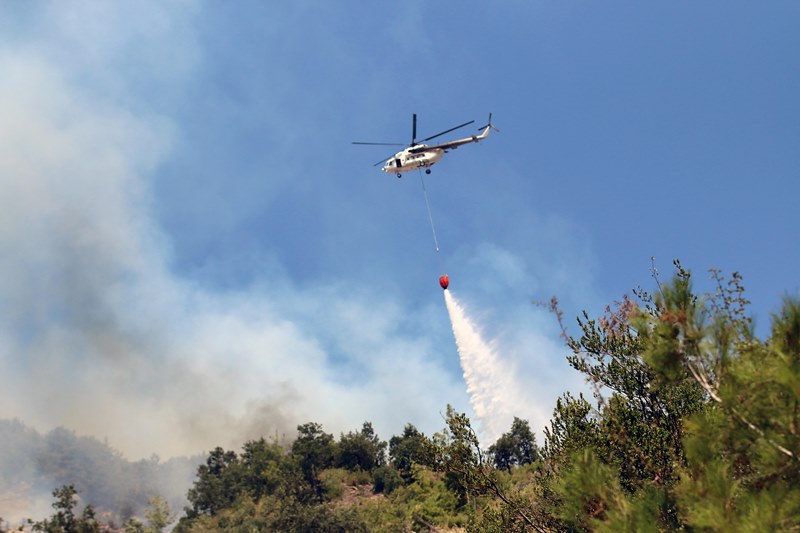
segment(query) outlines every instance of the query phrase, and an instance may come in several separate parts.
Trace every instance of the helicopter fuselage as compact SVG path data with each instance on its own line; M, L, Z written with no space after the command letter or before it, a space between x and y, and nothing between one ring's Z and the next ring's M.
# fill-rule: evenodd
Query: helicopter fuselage
M441 149L435 149L415 152L413 151L428 147L426 145L420 144L399 152L387 160L382 170L387 173L400 173L417 169L430 167L441 159L445 154L445 150Z

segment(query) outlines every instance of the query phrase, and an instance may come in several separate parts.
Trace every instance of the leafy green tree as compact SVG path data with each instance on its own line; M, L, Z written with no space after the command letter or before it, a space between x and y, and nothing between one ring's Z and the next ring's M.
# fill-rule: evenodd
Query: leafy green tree
M662 510L669 507L669 502L665 500L667 493L654 484L645 487L634 494L630 493L621 486L618 470L599 459L589 447L571 454L570 468L564 469L554 482L554 489L560 496L558 504L550 509L560 521L557 529L575 531L593 531L613 533L620 532L656 532L674 528L665 527L663 523Z
M33 531L39 531L47 533L100 533L100 526L96 520L94 509L92 505L85 506L80 517L75 514L75 507L77 503L77 491L73 485L65 485L52 492L56 500L52 505L57 512L48 519L36 523L32 526Z
M324 491L319 477L320 471L333 466L337 451L333 435L324 432L321 425L316 423L306 423L298 427L298 436L292 444L291 449L292 455L296 457L305 480L310 486L315 497L321 502L324 497Z
M412 468L415 463L425 465L431 463L430 454L429 441L425 435L417 430L411 423L405 425L402 435L390 437L389 446L389 455L391 463L396 469L407 483L413 481L413 473Z
M557 399L549 427L544 427L545 441L542 453L544 460L550 464L562 462L573 452L587 448L597 449L599 445L599 422L593 414L593 407L581 394L576 398L569 392Z
M217 448L209 455L206 464L199 466L197 479L187 495L192 507L185 509L186 513L180 520L174 531L178 532L201 531L220 529L262 531L278 511L291 502L296 502L300 505L311 505L321 502L324 495L323 487L318 476L330 462L332 457L330 453L322 454L316 446L332 440L332 436L323 434L318 425L307 425L301 433L304 439L293 448L297 453L308 452L305 456L290 454L276 441L268 441L263 438L246 442L240 455ZM309 470L304 473L300 466L303 461ZM314 475L312 479L307 479L305 474Z
M242 473L242 487L254 500L275 493L278 489L291 474L295 467L282 446L276 441L269 442L263 438L246 442L240 455L240 462Z
M472 497L489 495L501 500L510 512L509 521L505 526L515 525L508 530L523 530L527 527L535 527L536 523L533 511L526 500L519 498L517 494L509 494L504 485L501 475L494 466L488 463L486 455L481 450L477 436L472 428L468 417L462 413L458 413L448 404L446 415L447 429L444 433L438 434L430 444L430 454L436 468L452 477L449 486L467 497L467 501Z
M584 336L576 342L591 358L609 346L607 324L623 325L633 336L607 365L582 363L573 357L573 363L615 393L607 400L601 400L597 417L599 439L589 445L583 455L574 452L551 483L559 505L551 508L565 526L609 531L672 528L729 531L791 530L800 528L800 439L797 420L800 401L800 302L786 297L780 312L774 315L770 339L762 343L753 333L740 276L725 280L716 270L711 273L718 286L714 294L698 296L691 290L691 274L676 263L676 276L669 284L658 284L658 291L653 296L640 292L641 304L627 313L623 320L583 324ZM610 481L613 474L618 475L619 487ZM625 353L625 346L637 348ZM619 369L610 368L618 360Z
M597 406L596 411L581 397L577 399L567 395L557 403L550 429L546 430L545 457L549 475L544 479L543 502L553 517L562 521L562 526L597 529L602 523L626 524L646 522L661 528L680 528L681 520L673 489L686 462L684 446L685 418L705 410L705 393L687 368L675 364L670 347L654 344L653 339L677 338L670 322L674 315L667 311L670 305L682 305L680 316L688 321L699 322L703 318L691 289L688 272L680 269L671 284L660 286L655 298L639 290L640 305L625 297L598 319L590 319L586 313L578 320L582 335L576 339L563 332L573 353L568 358L570 365L585 375L594 389ZM606 479L610 472L616 474L617 482L605 485L604 494L597 494L597 479ZM579 507L584 514L574 514Z
M324 432L321 425L316 423L307 423L297 427L298 432L298 436L292 444L291 449L291 453L299 457L303 471L317 471L332 466L337 451L333 435Z
M196 479L187 496L192 507L186 509L187 516L192 517L200 515L213 515L232 504L239 495L241 488L241 470L239 458L234 451L226 451L220 447L216 447L209 455L205 464L199 466Z
M510 431L502 435L495 444L489 447L488 451L496 467L510 471L513 466L532 464L538 457L538 449L535 438L528 421L514 417Z
M130 518L125 524L124 529L125 533L160 533L170 524L174 521L176 517L171 511L168 502L159 496L155 496L149 500L149 506L145 511L145 517L147 521L147 526L135 518Z
M378 438L370 422L364 422L361 431L357 433L351 432L341 435L338 445L336 463L339 467L351 470L358 469L369 472L384 464L387 444Z
M155 496L148 501L149 506L145 513L145 517L148 524L147 533L159 533L175 520L175 515L172 513L168 502L159 496Z
M646 354L664 381L674 379L676 366L689 372L705 393L709 406L686 419L686 461L675 494L683 523L692 528L722 530L800 530L800 434L798 430L800 397L800 300L786 297L780 310L772 318L771 336L764 343L753 336L740 277L736 274L728 281L714 271L711 276L717 281L717 293L703 301L675 297L673 291L666 291L657 301L661 314L644 316L650 346ZM708 315L704 321L696 318L700 311Z
M620 483L626 490L633 491L645 481L654 480L658 483L668 485L675 481L674 466L684 463L682 418L700 410L703 405L703 392L686 368L671 368L673 378L665 382L652 367L649 360L648 327L642 329L639 325L642 313L634 303L626 298L614 310L608 309L606 315L597 320L590 320L584 314L584 320L579 321L583 333L579 339L568 339L574 353L567 358L570 364L588 377L595 389L600 411L598 440L594 450L604 461L616 464L620 469ZM664 294L687 305L687 320L694 320L693 299L688 277L678 276L672 286L663 286ZM661 301L651 310L660 315ZM612 391L608 400L603 395L604 391Z

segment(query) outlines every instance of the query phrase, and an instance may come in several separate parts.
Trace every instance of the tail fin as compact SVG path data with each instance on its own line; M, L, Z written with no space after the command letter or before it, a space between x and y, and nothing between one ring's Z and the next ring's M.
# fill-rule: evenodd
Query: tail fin
M479 128L479 130L483 130L487 128L489 128L499 133L500 131L499 129L495 127L492 123L492 113L489 113L488 123L485 125Z

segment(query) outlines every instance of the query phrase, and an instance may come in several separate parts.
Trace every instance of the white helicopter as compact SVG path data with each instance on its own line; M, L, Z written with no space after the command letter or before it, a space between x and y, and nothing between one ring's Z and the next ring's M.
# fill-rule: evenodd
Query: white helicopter
M352 144L369 145L407 146L403 150L374 164L376 166L383 164L382 170L387 173L395 173L398 178L402 177L402 172L425 168L426 175L431 173L430 167L442 159L446 152L455 149L464 144L479 142L487 137L492 129L499 132L497 128L492 125L491 120L492 115L490 112L488 124L478 129L483 133L469 137L431 146L422 143L473 123L474 120L459 125L426 138L418 142L416 138L417 115L413 113L412 141L410 145L394 143L353 142Z

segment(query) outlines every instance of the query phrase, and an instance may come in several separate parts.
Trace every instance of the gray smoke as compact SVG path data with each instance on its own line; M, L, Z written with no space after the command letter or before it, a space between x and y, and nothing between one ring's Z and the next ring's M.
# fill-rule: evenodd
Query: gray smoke
M403 312L359 291L345 285L299 290L280 276L237 291L215 292L171 272L169 240L152 221L149 180L158 164L170 153L177 129L167 118L128 111L75 88L60 71L34 55L0 55L0 98L7 102L0 130L0 372L7 379L0 391L0 418L19 418L43 432L62 425L84 435L107 437L111 445L134 458L157 453L166 457L191 454L219 445L236 449L244 440L267 434L294 435L296 424L321 420L330 431L347 431L370 419L385 435L409 421L429 419L450 398L459 396L453 378L431 358L433 347L402 332ZM330 349L340 354L337 366L331 364ZM358 383L347 377L357 368ZM398 397L416 399L398 404Z

